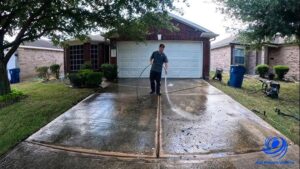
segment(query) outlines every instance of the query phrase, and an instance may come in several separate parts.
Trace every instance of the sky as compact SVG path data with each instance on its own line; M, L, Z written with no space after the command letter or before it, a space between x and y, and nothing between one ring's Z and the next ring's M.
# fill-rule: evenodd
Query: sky
M172 12L173 13L191 21L201 26L210 30L219 35L213 43L228 37L231 36L231 33L226 31L226 27L228 27L232 26L233 21L229 21L225 19L226 16L219 11L217 9L217 5L212 2L212 0L187 0L189 5L189 7L188 7L182 3L175 3L176 7L180 7L183 11L183 15L178 14L180 13Z

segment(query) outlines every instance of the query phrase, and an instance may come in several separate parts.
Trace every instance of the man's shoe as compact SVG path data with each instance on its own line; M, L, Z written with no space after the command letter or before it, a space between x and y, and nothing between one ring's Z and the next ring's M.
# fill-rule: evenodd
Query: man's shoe
M148 94L154 94L154 91L152 91Z
M161 96L161 93L157 93L158 96Z

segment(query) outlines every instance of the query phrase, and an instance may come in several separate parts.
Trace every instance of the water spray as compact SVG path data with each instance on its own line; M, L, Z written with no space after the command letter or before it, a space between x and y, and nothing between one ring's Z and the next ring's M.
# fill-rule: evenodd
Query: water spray
M165 67L164 66L165 72L165 91L167 99L172 111L185 118L191 120L197 120L201 118L201 116L198 116L193 114L189 112L187 112L178 107L174 104L172 102L169 96L167 81L167 71ZM177 90L180 91L182 90Z
M176 106L171 100L169 96L167 81L167 71L165 66L164 65L165 75L165 92L167 99L172 111L181 116L189 120L198 120L202 117L193 114L189 112L187 112ZM151 65L150 63L149 65L144 68L140 74L137 81L136 86L136 94L138 103L140 103L139 92L138 93L139 87L139 81L141 78L143 74ZM202 86L197 86L193 87L185 89L181 89L174 91L169 92L171 93L185 90L189 90L195 88L200 87Z

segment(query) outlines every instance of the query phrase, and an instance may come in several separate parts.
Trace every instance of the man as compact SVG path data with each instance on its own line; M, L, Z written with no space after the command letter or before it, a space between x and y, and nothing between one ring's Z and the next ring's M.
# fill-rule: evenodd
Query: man
M167 65L168 61L167 56L163 53L165 46L164 44L160 44L159 46L159 50L154 52L153 53L150 58L150 64L152 64L151 70L150 72L150 76L151 90L150 94L153 94L155 91L158 96L162 95L161 94L160 91L161 75L163 67L163 64L165 64L165 70L167 74L168 63ZM155 87L155 83L156 81L156 85Z

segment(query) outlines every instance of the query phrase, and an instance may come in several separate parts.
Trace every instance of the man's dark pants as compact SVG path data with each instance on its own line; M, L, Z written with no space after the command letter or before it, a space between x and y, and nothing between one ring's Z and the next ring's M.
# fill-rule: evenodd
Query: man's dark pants
M151 90L152 92L156 91L157 94L160 94L161 76L161 72L152 71L151 70L150 75ZM156 83L156 88L155 85L155 81Z

